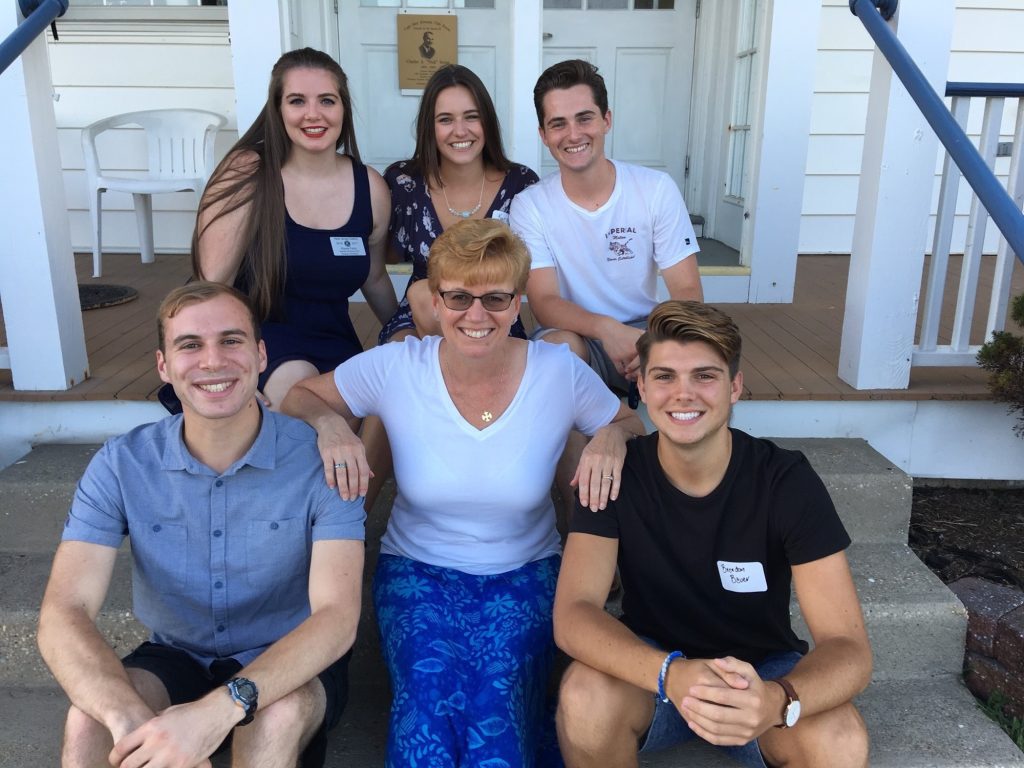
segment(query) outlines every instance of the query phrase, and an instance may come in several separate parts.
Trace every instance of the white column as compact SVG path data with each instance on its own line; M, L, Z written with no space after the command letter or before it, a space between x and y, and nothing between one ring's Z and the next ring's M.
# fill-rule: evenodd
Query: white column
M282 4L286 5L288 0L246 0L228 5L228 14L235 93L238 130L240 135L246 131L259 114L266 102L270 73L274 64L285 50L284 43L287 32L284 28Z
M909 382L910 366L936 164L937 137L881 53L876 50L874 57L838 373L841 378L857 389L906 388ZM954 13L954 0L902 0L890 25L936 92L943 94L948 73Z
M538 125L533 103L533 88L541 72L543 20L542 3L537 0L513 0L511 21L512 35L511 110L511 125L506 127L507 134L511 139L508 151L512 159L539 171L541 159L541 145L537 129Z
M88 366L70 235L53 106L53 89L44 36L38 36L0 77L0 100L5 112L0 129L4 182L0 186L0 210L7 225L0 251L0 288L14 388L22 390L65 390L84 380ZM8 37L21 19L16 2L0 2L0 39Z
M751 268L749 298L750 303L791 302L793 297L814 83L821 0L774 0L766 11L765 24L764 84L760 131L755 136L756 165L753 172L752 193L745 209L752 216L744 228L742 250L750 255ZM860 23L851 14L850 23Z

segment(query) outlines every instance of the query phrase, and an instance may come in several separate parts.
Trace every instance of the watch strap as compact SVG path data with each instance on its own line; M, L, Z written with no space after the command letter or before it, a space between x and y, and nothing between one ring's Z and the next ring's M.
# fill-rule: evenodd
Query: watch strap
M782 722L774 727L784 729L789 727L787 724L787 716L790 706L795 702L799 702L799 697L792 685L785 677L771 679L771 682L775 682L783 689L787 699L783 707L782 714Z
M255 684L246 678L236 677L228 680L225 684L234 703L244 710L245 717L235 725L246 725L253 720L258 704L258 690ZM247 696L242 692L242 688L251 689L251 696Z

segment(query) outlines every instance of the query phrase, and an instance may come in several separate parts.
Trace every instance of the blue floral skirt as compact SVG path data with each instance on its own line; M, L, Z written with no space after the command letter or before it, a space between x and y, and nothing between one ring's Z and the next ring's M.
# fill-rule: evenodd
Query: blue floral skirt
M386 759L388 768L525 768L560 764L551 713L545 698L553 653L552 606L561 557L553 556L498 575L478 576L383 553L379 558L373 588L384 656L391 678L393 696Z

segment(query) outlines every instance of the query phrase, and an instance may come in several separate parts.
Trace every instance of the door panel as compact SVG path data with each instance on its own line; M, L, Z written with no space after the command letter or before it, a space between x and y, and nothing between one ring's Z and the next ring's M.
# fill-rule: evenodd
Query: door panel
M696 23L696 0L677 0L671 10L600 10L592 0L585 11L551 7L558 0L546 0L543 20L545 37L543 56L543 67L568 58L582 58L598 66L608 88L614 125L607 144L613 158L657 168L668 172L682 188L684 173ZM542 174L555 170L554 162L546 152L543 157Z
M367 6L356 0L341 0L339 11L340 63L348 75L352 94L357 138L364 161L382 171L389 163L412 156L415 145L415 123L421 91L400 91L398 87L396 24L397 7ZM499 77L497 73L508 73L510 65L510 0L494 0L492 8L457 8L450 12L458 18L459 62L476 72L490 93L500 120L504 127L508 123L510 90L506 77ZM439 9L424 7L422 0L405 1L408 11L419 14L448 13L446 0L441 0Z

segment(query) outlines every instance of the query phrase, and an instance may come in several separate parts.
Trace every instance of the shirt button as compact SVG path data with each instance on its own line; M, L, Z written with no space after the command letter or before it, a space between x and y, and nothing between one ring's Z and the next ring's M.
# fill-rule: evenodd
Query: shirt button
M216 487L218 487L218 488L223 486L223 481L221 480L217 480L215 483Z
M272 522L270 525L271 530L278 530L279 526L280 525L276 522Z
M217 626L216 630L219 634L225 631L225 626L222 624Z
M161 531L162 527L160 524L154 524L151 529L155 532L157 532Z
M222 588L223 584L222 581L217 580L214 584L214 587L218 589Z
M214 537L218 537L222 536L222 531L219 529L213 531L213 535Z

